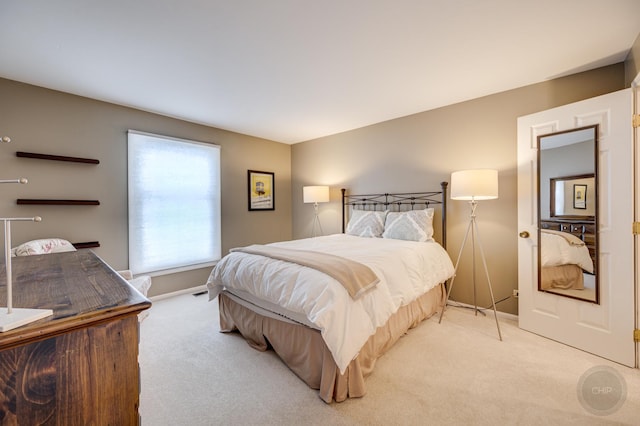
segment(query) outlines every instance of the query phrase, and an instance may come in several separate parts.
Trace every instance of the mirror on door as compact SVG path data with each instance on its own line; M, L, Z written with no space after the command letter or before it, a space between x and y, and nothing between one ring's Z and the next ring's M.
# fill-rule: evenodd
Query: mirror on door
M538 290L599 304L597 211L598 204L598 125L538 136L538 282Z

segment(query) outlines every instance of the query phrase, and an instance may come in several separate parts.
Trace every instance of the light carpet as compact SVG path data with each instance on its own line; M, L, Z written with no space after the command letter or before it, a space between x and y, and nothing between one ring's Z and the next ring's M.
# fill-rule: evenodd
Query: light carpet
M278 359L273 351L259 352L249 347L240 335L219 333L217 301L207 302L207 296L182 295L155 302L141 325L140 357L141 377L140 412L143 426L180 425L413 425L542 425L640 425L640 372L521 330L513 320L500 319L504 341L499 341L493 314L474 316L473 311L455 307L448 308L440 325L436 315L412 330L378 361L372 375L366 381L368 395L341 403L326 404ZM614 413L607 415L593 415L582 406L576 394L581 377L594 366L610 366L622 375L627 387L627 395L622 406Z

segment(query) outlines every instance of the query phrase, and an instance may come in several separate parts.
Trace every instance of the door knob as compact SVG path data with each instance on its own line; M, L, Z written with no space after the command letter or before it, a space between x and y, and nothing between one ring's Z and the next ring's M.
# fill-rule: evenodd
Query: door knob
M530 235L528 231L523 231L519 233L519 236L522 238L529 238Z

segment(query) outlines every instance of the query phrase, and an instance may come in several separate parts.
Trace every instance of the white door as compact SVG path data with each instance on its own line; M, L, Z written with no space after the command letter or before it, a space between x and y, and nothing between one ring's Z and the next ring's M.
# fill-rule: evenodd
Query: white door
M521 236L518 240L519 282L519 324L521 328L628 366L635 366L635 345L633 340L634 318L634 241L632 230L634 215L633 161L632 96L631 88L621 91L518 118L518 223ZM538 291L538 262L537 151L537 136L595 124L599 125L598 193L599 199L598 225L599 231L599 278L600 303L598 304Z
M636 124L634 130L634 143L636 156L634 165L635 175L635 201L636 199L635 221L640 223L640 75L639 73L632 85L633 89L634 107L634 116L636 119ZM640 236L637 232L635 236L636 266L636 294L637 298L636 303L636 325L640 330ZM636 340L636 367L640 369L640 340ZM638 329L636 332L640 332Z

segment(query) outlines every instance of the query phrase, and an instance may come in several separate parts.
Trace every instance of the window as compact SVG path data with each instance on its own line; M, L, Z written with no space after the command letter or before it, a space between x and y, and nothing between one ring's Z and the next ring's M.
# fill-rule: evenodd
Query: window
M129 267L134 274L198 268L220 259L221 249L220 200L220 147L216 145L178 139L128 130L129 263Z

